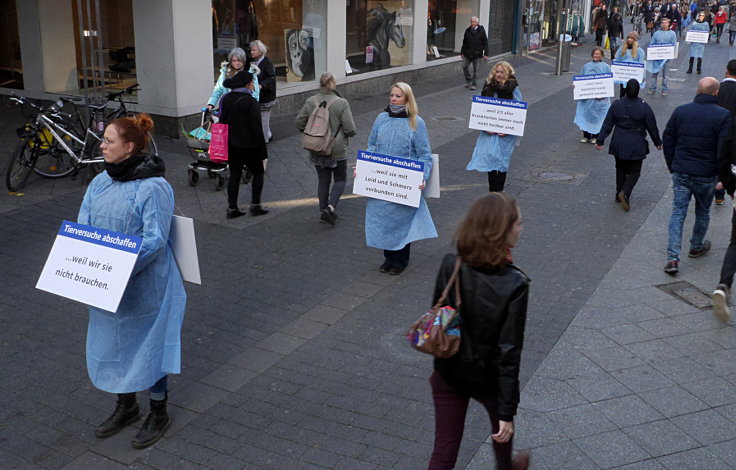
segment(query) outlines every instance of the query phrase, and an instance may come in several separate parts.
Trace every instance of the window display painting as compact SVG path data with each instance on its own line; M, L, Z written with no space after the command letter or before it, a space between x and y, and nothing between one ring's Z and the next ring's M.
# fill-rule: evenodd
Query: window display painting
M324 41L326 29L326 0L212 0L212 10L215 76L219 76L219 64L226 59L228 53L235 47L242 47L249 55L249 43L257 39L263 42L267 48L266 56L272 60L278 81L297 82L312 81L326 70L326 50Z
M391 66L410 64L409 59L408 48L405 48L407 40L404 34L404 28L397 13L403 2L369 2L370 9L367 14L367 32L368 46L372 46L373 56L372 66L376 68L385 68Z
M234 47L241 47L247 50L250 42L258 38L259 34L254 0L214 0L212 8L213 41L216 51L226 56Z
M286 45L287 45L285 57L287 66L286 75L287 82L300 81L310 81L315 79L314 44L314 39L310 34L314 34L313 29L289 29L284 31Z

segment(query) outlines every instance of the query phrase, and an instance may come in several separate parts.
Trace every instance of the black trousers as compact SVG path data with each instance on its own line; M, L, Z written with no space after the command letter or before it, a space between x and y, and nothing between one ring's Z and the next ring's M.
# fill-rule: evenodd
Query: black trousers
M259 149L228 146L228 160L230 175L227 188L228 198L228 203L230 208L237 208L240 182L244 165L252 173L253 177L251 183L251 204L260 204L264 181L264 174L263 161L261 157L261 152Z
M736 272L736 209L732 213L732 226L730 242L725 254L721 270L720 279L720 283L726 284L730 288L733 282L734 276Z
M630 195L640 175L643 160L629 160L616 158L616 193L623 191L627 197Z
M347 159L337 161L336 168L327 168L319 165L315 165L318 176L318 191L319 207L321 211L327 208L328 204L336 208L340 198L344 191L347 175ZM332 182L334 176L334 185ZM331 183L333 188L330 189Z
M596 29L595 32L595 41L597 46L601 48L603 37L603 35L605 31L604 29Z
M498 171L493 171L488 172L489 192L503 192L504 187L507 173Z
M409 265L410 251L410 243L399 250L384 250L384 258L393 266L397 266L403 268Z

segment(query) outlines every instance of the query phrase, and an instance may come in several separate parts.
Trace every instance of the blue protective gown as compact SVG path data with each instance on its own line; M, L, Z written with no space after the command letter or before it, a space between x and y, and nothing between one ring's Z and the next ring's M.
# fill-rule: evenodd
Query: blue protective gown
M605 98L601 99L586 99L577 101L574 122L582 131L598 135L611 103L610 98ZM591 61L585 64L581 71L581 75L586 75L607 73L611 72L610 66L602 61L598 62Z
M704 53L705 45L704 43L690 43L690 57L698 58L702 58ZM708 32L709 28L708 23L704 21L702 22L698 22L696 21L691 24L689 28L690 31L704 31Z
M632 57L632 50L626 49L625 53L623 47L620 47L617 52L614 60L618 62L632 62L644 64L646 63L646 55L644 49L641 47L637 47L637 58ZM626 88L627 81L621 80L614 80L614 83L621 85ZM644 80L639 86L644 89L646 80Z
M666 31L659 30L655 32L650 41L648 46L659 44L667 44L676 45L678 41L675 32L670 30ZM668 60L648 60L646 63L646 71L652 73L657 73L664 67L665 67Z
M510 135L500 136L496 134L490 135L483 131L479 131L472 157L465 170L474 170L482 172L498 171L503 172L508 172L509 164L511 156L515 148L519 143L521 137ZM514 100L522 100L522 95L518 87L513 90Z
M421 196L419 208L371 198L367 201L365 221L366 242L368 246L388 250L400 250L407 244L420 239L433 238L438 236L424 197ZM411 129L408 118L391 118L386 111L376 118L368 139L367 151L424 162L424 179L428 182L432 165L431 148L425 123L418 115L416 119L417 131Z
M165 374L180 373L181 353L181 330L184 314L186 297L181 276L169 243L169 233L174 207L173 189L162 176L124 182L115 181L104 171L92 181L85 194L78 216L79 223L142 237L143 241L140 253L117 311L113 313L89 306L89 320L86 351L88 373L95 387L111 393L128 393L148 389Z

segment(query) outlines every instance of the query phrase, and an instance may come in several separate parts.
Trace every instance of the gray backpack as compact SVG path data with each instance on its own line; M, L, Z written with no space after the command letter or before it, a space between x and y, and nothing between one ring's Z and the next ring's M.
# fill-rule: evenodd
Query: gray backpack
M326 156L331 155L333 148L335 139L342 125L342 123L334 135L330 132L329 108L340 98L335 96L328 102L324 101L318 102L317 97L310 98L314 102L316 106L309 118L303 134L303 147L307 150L316 154Z

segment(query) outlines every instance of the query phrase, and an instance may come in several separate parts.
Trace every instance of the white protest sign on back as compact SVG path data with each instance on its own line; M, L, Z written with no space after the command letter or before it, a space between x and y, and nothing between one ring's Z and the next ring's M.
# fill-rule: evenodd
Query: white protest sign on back
M604 73L602 74L578 75L573 77L574 89L574 100L579 100L597 98L605 98L614 96L613 83L613 73Z
M201 280L195 235L193 219L174 215L171 221L170 234L171 246L174 257L181 274L184 281L201 284Z
M693 43L708 43L710 33L707 31L688 31L686 35L686 42Z
M67 221L63 222L37 284L36 288L112 312L116 311L126 287L142 245L142 238Z
M419 161L364 151L358 151L356 166L356 176L353 186L353 193L360 195L414 207L419 207L422 192L419 188L424 180L424 163Z
M643 63L633 62L628 62L612 61L611 68L614 81L620 81L627 82L632 78L637 80L640 84L644 82L645 72L645 66Z
M668 59L672 59L676 58L675 48L675 44L657 44L648 46L646 53L646 57L648 61Z
M473 99L469 121L469 128L477 130L494 132L519 136L523 136L528 105L528 102L474 95Z
M439 158L438 154L432 154L432 167L430 175L429 181L427 181L424 193L427 198L440 198L440 177Z

